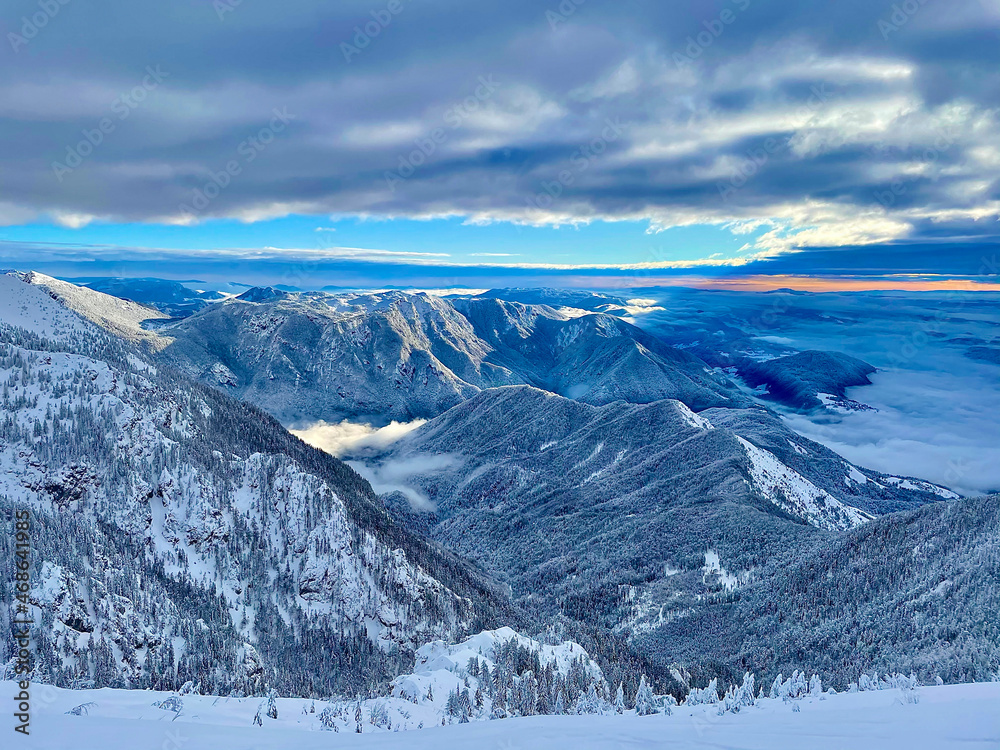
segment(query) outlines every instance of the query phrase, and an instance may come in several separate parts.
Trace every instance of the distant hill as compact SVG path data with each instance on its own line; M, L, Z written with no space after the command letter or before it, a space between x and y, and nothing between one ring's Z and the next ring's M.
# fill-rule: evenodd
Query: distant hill
M794 354L760 362L745 359L736 366L740 375L750 386L767 386L767 397L796 408L808 409L823 406L822 393L844 399L846 388L870 384L869 375L877 371L875 367L863 361L847 355L835 352L807 350Z

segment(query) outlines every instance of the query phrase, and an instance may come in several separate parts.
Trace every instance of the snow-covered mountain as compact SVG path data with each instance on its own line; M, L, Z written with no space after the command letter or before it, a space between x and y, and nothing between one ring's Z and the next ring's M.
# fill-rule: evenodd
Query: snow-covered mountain
M681 350L668 346L636 327L616 317L600 313L583 315L555 311L545 306L529 306L497 299L486 298L455 302L456 308L470 321L476 332L492 349L489 361L503 365L522 376L521 382L589 404L602 405L618 400L642 404L668 398L678 399L695 411L714 406L737 407L751 403L727 379L712 372L703 361Z
M853 466L837 453L794 432L772 414L764 409L716 409L708 410L702 415L718 427L725 427L776 457L781 463L806 477L844 502L876 515L911 508L929 502L958 499L959 495L948 488L915 478L895 476ZM897 489L910 490L901 494Z
M663 344L617 317L485 297L450 301L421 294L315 294L256 288L177 322L160 319L152 310L36 274L0 277L0 505L31 507L38 564L30 599L39 627L39 678L64 683L173 688L190 679L207 692L260 692L273 685L284 695L358 694L413 671L413 653L428 640L453 641L487 627L558 627L587 648L613 682L644 671L663 687L711 674L736 681L750 663L763 675L778 663L819 668L826 649L837 657L828 669L845 682L859 667L849 656L885 621L920 644L906 662L923 673L942 663L954 679L998 670L998 638L983 617L997 597L988 533L974 535L962 524L995 524L996 498L944 504L956 495L931 483L862 469L795 433L696 358ZM257 407L289 417L435 417L381 453L355 455L357 471L299 442ZM901 664L902 640L892 637L861 666L889 669ZM12 575L9 537L0 541L0 575ZM862 568L838 567L839 554L863 558ZM795 645L813 639L809 665ZM962 600L952 607L946 598L954 582ZM913 527L936 540L926 547ZM776 606L773 591L795 606Z
M905 489L884 476L852 465L827 449L795 434L763 409L709 409L696 414L679 401L593 406L523 386L487 390L413 431L379 454L358 455L356 467L376 485L403 488L385 497L401 518L511 584L515 598L534 612L563 615L628 634L651 633L766 575L783 558L829 543L842 532L866 524L874 515L939 499L935 493Z
M301 443L264 413L152 363L139 347L110 335L72 312L46 292L56 284L0 275L0 404L0 505L32 511L32 552L36 561L30 596L31 610L39 620L37 678L65 684L84 683L166 686L191 679L217 691L247 691L271 684L292 695L362 688L394 676L416 647L432 638L454 638L494 620L505 599L481 574L393 524L365 481L344 464ZM12 537L3 535L2 577L13 581ZM10 613L10 590L3 587L4 613ZM10 628L4 628L5 652L10 653Z
M693 356L663 344L632 325L610 315L560 312L548 306L528 305L491 298L448 300L424 294L385 293L359 294L294 293L257 288L169 326L157 326L159 357L198 379L260 406L286 423L322 420L361 419L377 423L432 417L489 387L529 384L597 405L620 399L642 403L676 397L696 410L713 406L738 406L748 401L734 385Z
M478 299L497 299L529 305L543 305L567 311L574 311L578 314L582 311L599 312L624 317L637 313L646 313L663 308L656 306L654 300L644 299L628 299L593 291L546 288L502 288L489 290L474 296ZM469 297L471 295L454 295L453 298Z

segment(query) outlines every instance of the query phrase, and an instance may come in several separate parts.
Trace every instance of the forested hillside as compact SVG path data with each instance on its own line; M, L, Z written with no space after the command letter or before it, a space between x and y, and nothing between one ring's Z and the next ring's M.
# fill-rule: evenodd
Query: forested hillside
M7 275L0 278L9 308L3 320L21 324L21 305L31 305L41 334L5 322L0 328L0 376L3 414L0 425L0 501L9 520L15 507L31 509L35 561L30 602L41 621L37 678L64 684L108 684L169 687L190 680L216 692L251 691L270 685L292 695L368 689L395 676L418 646L430 638L451 638L495 624L517 622L501 591L465 563L397 526L383 509L366 482L341 462L296 440L268 415L150 362L137 348L81 321L37 289ZM13 581L11 536L5 535L0 573ZM4 628L4 652L13 653L10 628ZM8 613L11 593L5 586L3 611Z

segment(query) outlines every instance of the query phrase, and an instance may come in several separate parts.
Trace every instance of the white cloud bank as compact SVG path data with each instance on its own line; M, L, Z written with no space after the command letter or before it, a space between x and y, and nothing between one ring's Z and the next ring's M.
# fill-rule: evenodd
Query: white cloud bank
M1000 408L1000 391L989 380L989 366L970 362L961 369L952 372L888 371L872 376L874 385L850 389L850 396L876 407L879 412L855 412L827 421L818 421L815 416L787 415L786 419L790 427L806 437L825 445L856 464L891 474L918 477L949 487L968 497L1000 490L1000 429L995 416Z
M427 420L418 420L406 423L394 421L384 427L376 428L368 424L350 422L346 420L339 423L329 423L321 420L302 429L289 429L291 433L310 445L338 457L346 455L360 449L369 448L383 448L423 425Z

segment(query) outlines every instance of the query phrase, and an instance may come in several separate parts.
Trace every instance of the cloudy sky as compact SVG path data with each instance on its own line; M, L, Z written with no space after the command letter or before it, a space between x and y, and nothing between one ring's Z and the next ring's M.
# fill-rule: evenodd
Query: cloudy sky
M453 0L177 0L167 3L70 0L8 0L0 11L2 76L0 83L0 261L73 275L146 275L333 283L473 284L649 285L696 277L839 276L890 279L891 285L996 282L1000 209L1000 0L821 0L807 4L788 0L512 0L472 3Z

